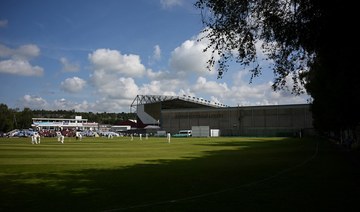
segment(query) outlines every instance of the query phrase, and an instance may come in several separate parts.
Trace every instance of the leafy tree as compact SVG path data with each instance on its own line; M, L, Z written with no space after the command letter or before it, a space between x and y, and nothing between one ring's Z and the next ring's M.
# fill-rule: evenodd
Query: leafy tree
M13 120L13 116L14 114L12 110L8 108L8 106L4 104L0 104L0 132L4 132L5 133L13 129L14 129Z
M17 118L17 122L18 128L23 129L30 128L32 123L33 113L31 109L29 108L24 108L23 111L21 111L16 114Z
M287 89L287 83L290 76L293 83L291 90L295 95L305 92L303 86L313 99L312 106L315 126L323 130L340 130L346 128L353 128L359 124L360 116L360 106L358 99L360 92L360 88L358 83L360 72L355 63L356 59L355 55L357 38L355 33L350 30L358 24L355 17L357 13L355 2L351 1L301 0L198 0L194 5L201 10L203 22L206 26L204 38L208 38L211 42L205 50L212 50L213 56L208 62L208 69L216 65L219 78L227 71L229 62L233 60L250 68L251 76L250 83L254 77L258 77L263 70L259 63L257 43L261 43L261 49L272 63L272 69L274 73L273 90Z

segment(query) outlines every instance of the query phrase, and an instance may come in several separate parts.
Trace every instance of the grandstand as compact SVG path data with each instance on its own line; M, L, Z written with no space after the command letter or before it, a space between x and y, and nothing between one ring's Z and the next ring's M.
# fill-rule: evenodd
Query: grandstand
M81 130L98 130L99 126L99 124L95 122L88 122L88 119L83 119L82 116L75 116L75 118L74 119L54 118L32 118L33 123L31 124L32 128L39 130L60 130L64 129Z
M143 126L152 125L157 125L163 130L174 134L182 130L192 129L195 126L207 126L211 129L218 129L222 136L296 136L310 134L314 133L312 122L312 116L309 104L279 105L256 106L236 107L231 107L222 104L218 104L198 98L187 96L172 96L150 95L137 95L131 105L130 110L137 113L138 124L142 122Z
M139 124L152 125L159 125L161 120L161 111L171 109L183 109L206 108L216 108L225 107L225 105L214 103L203 99L189 96L175 96L153 95L137 95L133 101L130 107L130 112L136 112Z

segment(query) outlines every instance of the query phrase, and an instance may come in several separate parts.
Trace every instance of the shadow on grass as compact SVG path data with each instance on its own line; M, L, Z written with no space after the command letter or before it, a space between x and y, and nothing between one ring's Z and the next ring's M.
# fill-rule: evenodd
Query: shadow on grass
M1 176L0 181L1 200L0 211L241 211L300 211L350 209L356 206L359 195L359 171L347 166L347 164L337 152L324 142L321 143L322 149L313 161L290 172L279 174L282 170L286 170L306 160L314 154L314 145L309 140L302 143L287 143L282 141L269 143L263 142L247 142L221 143L209 143L200 145L230 145L240 147L233 150L210 151L201 158L187 158L176 160L153 160L146 164L142 164L116 169L89 169L62 173L34 174L26 174L10 176ZM40 179L28 181L26 179Z

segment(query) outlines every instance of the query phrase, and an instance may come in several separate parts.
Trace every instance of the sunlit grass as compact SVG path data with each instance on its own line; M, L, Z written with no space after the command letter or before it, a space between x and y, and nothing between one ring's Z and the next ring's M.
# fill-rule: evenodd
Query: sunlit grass
M0 165L4 168L1 173L4 174L4 169L9 173L13 172L17 173L22 171L33 172L67 171L76 169L97 168L118 168L125 167L141 163L156 163L155 160L166 159L183 159L204 156L208 151L217 150L224 150L239 149L239 146L219 146L207 145L217 141L216 139L191 138L187 139L181 138L173 138L170 145L165 138L152 138L140 140L138 139L132 141L127 137L113 138L115 139L97 138L85 138L81 141L77 141L73 138L67 138L64 144L57 142L55 138L43 138L41 144L37 145L31 145L29 139L23 138L14 138L6 140L4 139L0 140L1 149L0 150ZM231 139L224 139L220 142L231 142Z

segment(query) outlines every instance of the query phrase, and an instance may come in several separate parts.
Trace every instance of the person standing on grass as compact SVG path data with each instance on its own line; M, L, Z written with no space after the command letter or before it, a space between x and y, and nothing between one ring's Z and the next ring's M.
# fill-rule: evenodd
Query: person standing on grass
M170 143L171 135L170 133L167 133L167 137L168 143Z
M57 135L58 142L61 142L63 145L64 141L64 134L63 136L61 132L58 132L56 133Z
M41 137L40 136L37 132L35 135L36 141L37 139L37 144L40 144Z
M76 140L80 140L81 141L82 140L82 136L81 132L76 132Z
M31 140L32 144L40 144L40 135L36 132L32 134L34 135L31 136Z
M31 143L33 144L37 144L36 138L34 134L31 136Z

